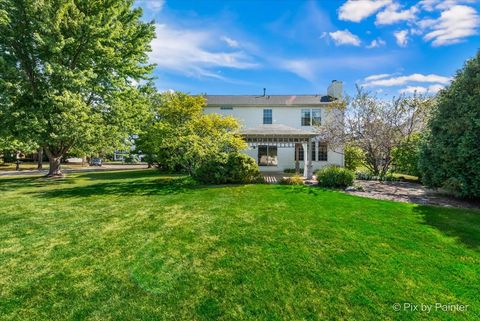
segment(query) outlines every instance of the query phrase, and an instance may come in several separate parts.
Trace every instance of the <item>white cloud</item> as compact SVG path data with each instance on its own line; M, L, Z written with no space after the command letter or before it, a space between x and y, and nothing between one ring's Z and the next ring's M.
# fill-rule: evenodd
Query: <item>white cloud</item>
M337 46L340 45L351 45L358 46L362 43L358 36L352 34L349 30L345 29L346 30L339 30L334 32L330 32L329 34L330 36L334 41Z
M229 47L234 48L238 48L239 46L239 42L229 37L225 36L224 36L220 39L223 40Z
M427 94L425 93L434 94L436 93L440 90L444 88L444 86L439 84L434 84L427 87L421 86L408 86L400 90L399 89L399 93L406 94L412 94L416 93L421 94Z
M307 80L311 82L315 82L317 78L316 66L318 63L317 61L308 59L295 59L291 60L283 60L280 65L286 70L290 71L298 76Z
M184 29L175 29L163 24L156 24L156 38L151 42L152 50L150 54L150 61L156 64L161 69L171 70L183 73L190 76L203 76L223 79L213 68L229 68L244 69L253 68L258 65L252 62L249 56L242 51L229 52L215 51L209 48L215 47L220 36L216 35L211 31L192 30Z
M474 3L477 1L475 0L423 0L418 3L418 4L422 9L427 11L442 10L448 9L456 5L461 4L469 4Z
M384 7L392 3L392 0L347 0L339 9L339 19L348 21L359 22L364 19L372 15Z
M377 39L372 40L370 44L366 46L366 48L371 49L371 48L375 48L383 46L387 45L385 44L387 43L383 40L379 38Z
M421 26L432 30L423 37L427 41L432 41L433 46L441 46L460 42L465 38L474 35L478 33L478 28L480 25L480 17L474 8L462 5L456 5L442 12L440 17L435 20L428 19L420 22Z
M418 11L417 7L413 6L409 9L404 10L400 10L400 5L394 3L388 6L387 6L385 10L377 14L375 23L378 25L388 25L396 23L401 21L405 21L414 20Z
M161 11L162 10L165 3L165 0L137 0L135 4L141 7L146 11L151 11L155 13L157 13Z
M396 39L397 44L402 47L405 47L408 43L408 30L401 30L393 33Z
M386 78L392 75L390 74L386 74L386 73L384 74L378 74L369 76L364 79L367 82L380 79Z
M387 87L396 86L400 86L405 85L412 82L419 83L435 83L444 85L448 84L451 80L451 78L433 74L425 75L417 73L406 76L391 77L385 76L388 74L375 75L365 78L364 86L368 87L381 86Z

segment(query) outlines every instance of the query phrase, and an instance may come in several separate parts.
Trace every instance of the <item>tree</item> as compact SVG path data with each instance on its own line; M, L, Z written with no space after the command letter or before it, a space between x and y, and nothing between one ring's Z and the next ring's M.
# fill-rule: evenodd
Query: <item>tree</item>
M398 146L394 148L392 154L395 171L399 173L416 176L421 176L419 171L420 149L422 136L420 133L416 133L408 137L403 140Z
M138 104L140 95L133 83L146 78L153 66L147 64L150 42L154 35L154 24L140 22L141 9L132 9L133 0L90 1L86 0L53 1L19 0L0 0L0 108L0 126L9 129L10 135L21 141L32 141L44 149L50 164L49 176L62 175L60 168L60 159L73 149L85 152L103 149L113 149L135 130L142 105Z
M480 69L480 51L475 57L467 61L462 69L458 71L450 86L440 92L437 100L438 106L429 123L429 132L421 150L420 167L423 177L423 182L429 187L446 187L459 196L463 197L476 198L480 197Z
M203 162L212 160L230 153L235 153L247 147L242 138L236 134L239 128L238 122L232 117L224 117L217 114L204 114L203 109L206 105L205 99L201 96L192 96L179 92L173 93L155 94L151 96L151 116L146 121L146 127L137 140L136 145L139 153L149 155L150 160L160 168L170 171L184 171L193 175Z
M382 100L361 88L357 88L357 92L355 96L332 105L332 111L328 113L326 121L318 129L331 146L347 146L360 148L364 155L363 163L374 175L385 176L392 163L392 151L406 139L423 130L433 105L433 101L431 97L414 94L412 97L402 96L388 100ZM341 109L345 108L344 112L335 112L334 109Z

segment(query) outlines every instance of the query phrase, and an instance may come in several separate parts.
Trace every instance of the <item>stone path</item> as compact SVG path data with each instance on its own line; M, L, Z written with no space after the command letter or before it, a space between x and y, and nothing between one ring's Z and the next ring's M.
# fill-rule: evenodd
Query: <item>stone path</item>
M361 185L365 191L350 191L345 193L354 195L378 199L390 200L410 203L434 205L449 207L472 208L480 209L480 202L470 201L458 199L444 195L439 191L428 189L420 184L407 182L390 182L368 181L359 180L355 181L355 185Z

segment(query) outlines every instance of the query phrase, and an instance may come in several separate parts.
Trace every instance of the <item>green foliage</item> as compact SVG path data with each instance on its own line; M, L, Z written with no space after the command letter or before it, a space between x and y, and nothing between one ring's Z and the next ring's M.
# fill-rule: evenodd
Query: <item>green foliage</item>
M304 178L300 175L297 174L290 177L284 177L280 180L280 184L285 185L303 185L304 183Z
M194 174L200 164L205 164L209 161L222 163L227 161L228 157L221 154L235 153L247 147L242 138L236 134L239 128L238 122L232 117L223 117L217 114L204 114L203 109L206 103L204 98L200 96L193 96L177 92L175 93L155 94L150 98L151 110L151 117L146 121L146 125L136 144L139 153L145 154L162 169L172 172L177 171L184 171L190 174Z
M475 57L467 61L463 69L458 71L450 86L439 93L438 98L438 107L431 120L429 126L430 131L425 142L422 146L420 161L420 168L422 175L422 181L429 187L446 187L457 195L464 197L476 198L480 197L480 79L480 51Z
M318 185L322 187L335 188L344 188L353 184L353 180L355 179L355 175L352 171L345 168L340 167L336 166L327 166L317 171L316 174Z
M403 141L399 146L394 148L392 152L393 159L394 165L394 172L399 173L406 174L416 176L420 176L418 165L420 156L421 138L421 134L417 133L411 136Z
M239 153L223 153L202 161L192 174L193 178L202 183L213 184L240 183L255 183L260 182L262 178L258 166L253 158L247 155Z
M131 81L145 79L153 67L149 65L147 53L150 49L150 42L154 35L154 25L141 22L141 9L132 9L133 1L118 0L104 1L79 0L73 1L1 0L0 5L0 112L0 127L8 129L10 135L23 142L31 142L44 147L48 158L57 160L73 149L78 153L89 153L121 147L125 138L136 130L144 114L142 96Z
M344 147L345 168L346 168L350 170L355 171L358 167L362 165L365 158L365 154L363 150L360 148L352 145L348 145Z

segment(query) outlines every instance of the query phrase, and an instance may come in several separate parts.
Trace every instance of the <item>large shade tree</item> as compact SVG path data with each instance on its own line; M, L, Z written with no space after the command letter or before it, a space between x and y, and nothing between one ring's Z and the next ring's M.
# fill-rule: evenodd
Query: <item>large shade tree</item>
M38 146L43 147L50 164L49 176L61 175L59 160L71 150L86 151L112 149L135 131L135 124L141 114L141 96L135 85L140 79L145 79L152 68L147 56L154 33L154 24L141 22L141 9L133 8L133 0L66 0L62 1L48 0L0 0L0 126L9 129L9 135L21 141L35 142Z
M474 198L480 198L480 51L475 57L467 61L463 69L458 71L450 86L440 92L438 96L438 106L429 124L430 132L423 146L420 158L420 165L424 183L432 187L445 187L459 196Z

